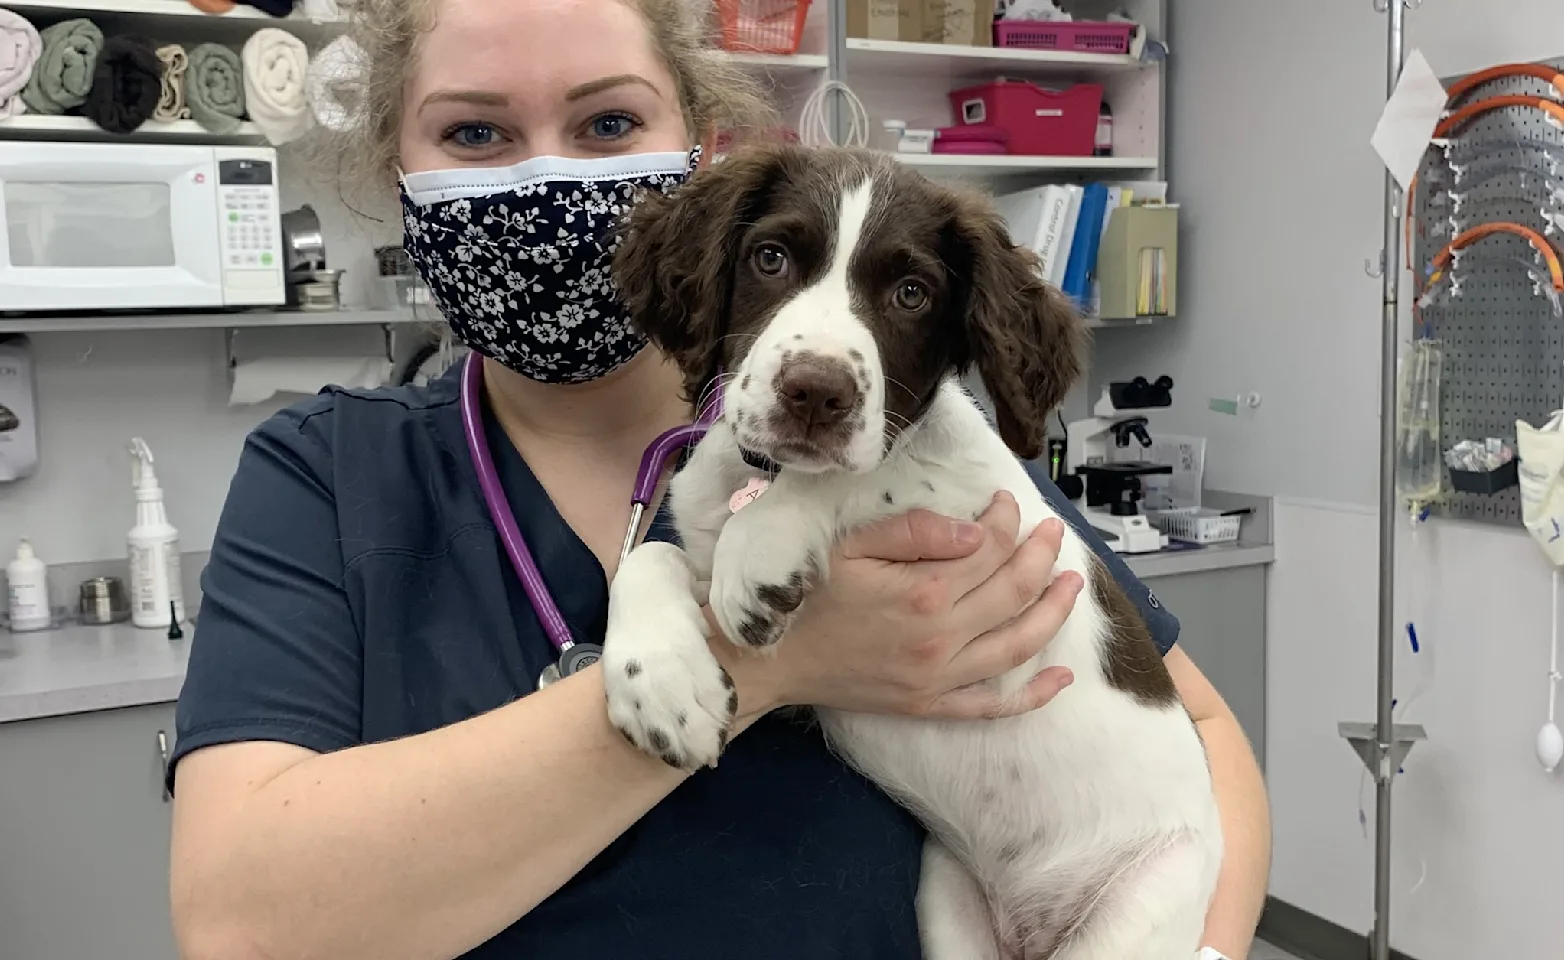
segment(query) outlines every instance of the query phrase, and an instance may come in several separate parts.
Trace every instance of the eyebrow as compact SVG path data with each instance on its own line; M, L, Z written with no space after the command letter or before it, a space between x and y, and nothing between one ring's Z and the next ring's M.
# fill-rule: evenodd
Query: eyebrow
M504 107L509 105L509 98L502 93L477 90L440 90L430 94L418 107L419 114L430 105L446 102L457 102L483 106ZM661 92L646 78L633 74L623 74L605 77L578 85L566 92L565 101L574 102L624 85L639 84L661 97Z
M420 105L418 109L419 113L431 105L446 102L458 102L484 106L505 107L509 102L509 98L500 93L487 91L465 90L441 90L430 94Z
M565 98L568 102L574 102L617 87L632 84L642 85L660 96L660 91L646 78L633 74L622 74L605 77L578 85L566 93Z

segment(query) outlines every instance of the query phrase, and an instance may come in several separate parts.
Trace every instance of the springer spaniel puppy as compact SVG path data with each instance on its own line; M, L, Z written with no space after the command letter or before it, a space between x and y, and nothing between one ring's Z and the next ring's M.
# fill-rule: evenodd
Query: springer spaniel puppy
M964 519L981 513L1001 488L1020 502L1023 538L1052 512L1016 459L1040 454L1047 419L1076 376L1084 326L1061 295L1040 281L1033 257L1010 242L1005 225L985 200L934 184L888 157L865 151L771 146L735 151L668 198L649 194L630 214L614 267L635 323L682 367L692 399L722 372L723 415L670 483L669 500L682 546L651 541L634 548L612 582L603 667L611 720L635 745L679 768L694 769L717 762L735 706L731 681L710 653L700 604L706 595L725 636L754 649L777 644L825 568L835 539L856 526L917 507ZM816 711L827 740L845 759L919 816L929 830L918 902L921 938L930 960L1194 960L1218 874L1223 844L1204 747L1137 610L1081 538L1068 527L1055 571L1078 570L1089 586L1046 651L993 682L1010 694L1050 664L1072 668L1076 681L1046 707L1015 718L965 722ZM958 382L974 366L993 398L998 432ZM760 478L771 482L758 497L734 498Z

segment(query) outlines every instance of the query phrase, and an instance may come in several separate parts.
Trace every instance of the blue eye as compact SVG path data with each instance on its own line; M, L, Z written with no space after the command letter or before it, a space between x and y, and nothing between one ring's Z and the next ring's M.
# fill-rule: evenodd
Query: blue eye
M631 133L637 124L634 119L623 114L605 114L595 118L591 122L591 129L593 136L607 140L621 139Z
M498 137L498 132L490 125L482 123L465 123L453 127L447 134L447 138L464 147L480 148L492 145Z

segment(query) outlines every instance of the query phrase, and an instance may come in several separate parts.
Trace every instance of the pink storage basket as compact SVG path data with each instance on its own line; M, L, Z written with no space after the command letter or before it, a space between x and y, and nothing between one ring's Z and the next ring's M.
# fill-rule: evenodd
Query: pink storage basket
M1009 133L1008 152L1014 156L1089 156L1093 154L1094 141L1104 89L1100 84L1076 84L1064 90L1051 90L1026 81L999 80L987 84L952 91L949 96L957 127L989 124L1002 128Z
M1136 25L1130 23L1017 21L996 21L994 25L994 41L996 47L1023 49L1064 51L1103 54L1129 54Z

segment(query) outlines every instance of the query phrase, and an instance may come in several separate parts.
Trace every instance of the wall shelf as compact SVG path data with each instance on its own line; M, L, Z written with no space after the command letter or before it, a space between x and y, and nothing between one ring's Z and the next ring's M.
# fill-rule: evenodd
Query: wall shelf
M199 19L216 22L257 21L294 25L331 26L329 22L318 22L296 16L285 18L274 17L256 8L241 3L222 15L201 12L185 0L80 0L74 3L63 3L52 0L5 0L3 6L17 12L34 11L67 17L97 14L111 14Z
M0 136L13 136L18 139L59 139L119 142L144 142L162 140L195 141L216 143L245 142L261 138L261 132L253 123L244 122L232 133L217 135L191 120L167 122L149 121L132 133L124 135L109 133L85 117L32 114L28 113L0 120Z
M740 52L733 52L729 54L735 62L770 73L781 73L796 72L805 73L825 70L829 62L825 55L806 54L786 55Z
M1000 73L1082 76L1154 68L1156 64L1146 63L1132 56L1082 53L1070 51L1044 51L861 39L849 38L847 42L847 63L850 71L873 71L881 74L948 78L989 79Z
M381 310L346 310L337 312L259 311L205 314L115 314L52 316L0 317L0 335L17 334L147 331L158 330L239 329L341 326L359 326L432 322L434 317L419 317L408 311Z
M1045 157L998 155L949 155L893 153L894 157L907 165L936 174L945 173L987 177L1042 172L1155 171L1159 165L1157 159L1152 157Z

